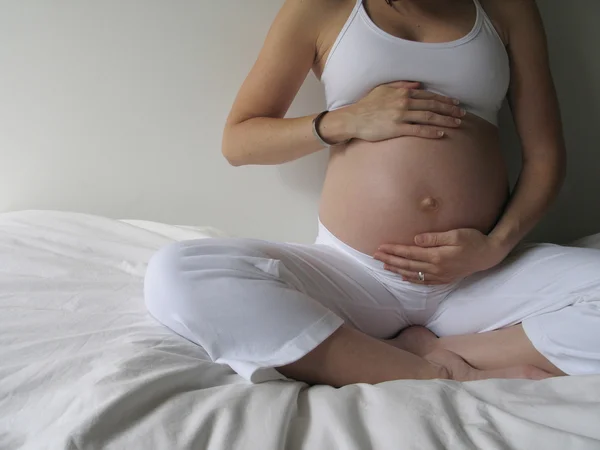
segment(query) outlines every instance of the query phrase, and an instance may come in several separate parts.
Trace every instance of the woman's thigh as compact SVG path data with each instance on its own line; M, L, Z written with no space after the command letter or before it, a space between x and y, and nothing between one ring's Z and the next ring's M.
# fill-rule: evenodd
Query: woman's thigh
M359 264L336 250L325 246L288 244L252 239L203 239L176 243L161 250L150 262L146 276L145 295L148 308L157 319L184 336L196 341L199 334L205 334L213 328L239 330L260 327L271 331L287 329L292 333L298 332L329 312L333 312L349 325L375 337L389 337L406 325L397 301L390 293Z
M465 279L445 298L437 312L425 325L440 336L457 335L490 331L518 324L529 318L558 311L568 306L584 301L600 302L600 250L561 246L550 244L527 244L518 249L499 265L489 270L475 274Z

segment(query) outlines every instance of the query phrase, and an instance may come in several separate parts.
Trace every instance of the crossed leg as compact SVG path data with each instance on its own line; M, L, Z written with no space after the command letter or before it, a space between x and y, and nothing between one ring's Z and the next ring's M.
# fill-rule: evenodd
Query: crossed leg
M437 350L423 358L380 342L376 337L389 336L408 324L385 308L386 304L397 305L397 299L360 265L336 251L321 247L280 244L248 239L207 239L173 243L157 253L149 263L144 285L146 306L153 316L177 333L204 348L213 361L228 365L253 383L286 377L314 384L325 384L338 387L356 383L376 383L400 379L432 379L439 378L466 381L493 378L513 378L544 379L550 374L532 367L517 367L498 370L482 371L471 368L458 356L447 350Z
M438 349L448 350L458 355L473 367L482 370L494 370L523 365L531 365L557 376L564 376L565 374L535 349L525 333L521 324L509 328L478 334L462 335L439 338L427 328L418 326L407 328L396 337L384 342L419 356L423 357Z
M457 354L473 367L483 370L491 370L519 365L532 365L555 375L600 373L600 250L541 244L526 247L495 268L467 278L442 302L438 311L423 327L408 328L387 343L419 355L425 355L436 349L445 349Z

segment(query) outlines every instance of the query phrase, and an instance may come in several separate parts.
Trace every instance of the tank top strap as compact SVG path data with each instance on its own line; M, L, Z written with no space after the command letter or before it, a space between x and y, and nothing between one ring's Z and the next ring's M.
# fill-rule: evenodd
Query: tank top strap
M495 25L489 16L479 0L473 0L478 10L478 17L481 17L483 22L491 33L504 45L504 43Z
M331 49L324 66L324 70L328 65L329 61L333 56L338 47L343 39L346 33L351 26L358 14L363 5L363 0L357 0L355 5L343 27L339 33Z
M489 19L486 12L481 3L480 0L473 0L474 3L478 11L478 15L479 15L485 19Z

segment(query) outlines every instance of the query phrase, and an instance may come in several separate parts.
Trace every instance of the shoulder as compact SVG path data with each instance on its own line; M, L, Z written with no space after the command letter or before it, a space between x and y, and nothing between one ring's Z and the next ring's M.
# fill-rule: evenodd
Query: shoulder
M275 41L285 39L308 45L315 45L325 29L329 26L337 11L353 0L284 0L274 21L271 27L269 35Z
M480 0L480 2L494 23L502 39L506 45L510 45L511 37L519 27L540 23L538 7L535 0Z
M315 62L320 61L339 32L358 0L286 0L279 14L280 18L285 17L287 33L293 34L298 40L308 40L315 49Z
M303 20L310 19L312 23L307 23L308 26L316 24L324 24L338 15L346 9L354 6L356 0L285 0L282 10Z

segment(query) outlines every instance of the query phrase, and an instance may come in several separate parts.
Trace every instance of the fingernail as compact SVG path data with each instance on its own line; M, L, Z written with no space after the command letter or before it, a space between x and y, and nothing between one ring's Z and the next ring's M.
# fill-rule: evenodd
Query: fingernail
M455 118L455 123L459 125L462 123L462 120L457 118L456 120Z
M445 134L446 133L442 131L438 131L437 134L439 137L443 137Z
M460 104L460 100L456 99L453 99L453 103L456 105L459 105Z
M466 111L465 109L461 109L460 111L462 116L465 116L467 112Z

